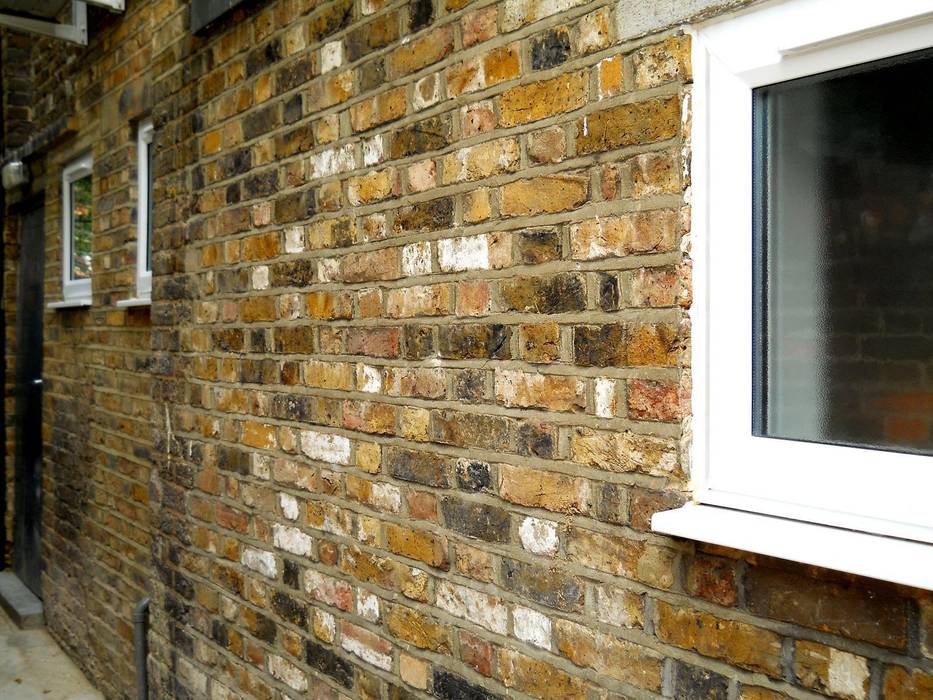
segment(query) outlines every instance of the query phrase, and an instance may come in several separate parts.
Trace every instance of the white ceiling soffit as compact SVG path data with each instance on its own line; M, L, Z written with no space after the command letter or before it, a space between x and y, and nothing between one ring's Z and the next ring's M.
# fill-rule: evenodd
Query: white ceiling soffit
M89 4L102 7L114 12L123 12L126 0L70 0L71 9L62 23L54 20L61 15L68 4L68 0L0 0L0 26L23 32L45 35L86 46L88 38L86 6Z

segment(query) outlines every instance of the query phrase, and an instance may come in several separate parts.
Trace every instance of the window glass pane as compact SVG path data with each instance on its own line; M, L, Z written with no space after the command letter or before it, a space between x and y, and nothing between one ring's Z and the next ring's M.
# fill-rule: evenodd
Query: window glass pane
M89 278L92 271L92 252L91 245L93 210L91 175L70 183L72 247L71 279L76 280Z
M147 161L146 170L146 180L147 194L146 201L148 210L146 220L146 235L145 268L146 271L151 271L152 231L153 186L152 163L152 142L146 144L146 157Z
M756 433L774 437L933 454L933 137L929 116L933 111L933 90L918 90L933 74L933 55L924 52L759 89L755 96L756 151L755 254L756 280Z

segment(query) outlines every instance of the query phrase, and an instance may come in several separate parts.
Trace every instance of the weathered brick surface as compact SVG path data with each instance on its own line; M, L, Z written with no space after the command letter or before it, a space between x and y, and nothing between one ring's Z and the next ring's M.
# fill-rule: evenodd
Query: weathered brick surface
M928 594L653 535L649 517L688 498L690 355L689 165L690 41L679 29L621 41L622 4L576 0L408 0L279 0L245 4L198 38L187 33L188 3L162 0L137 4L108 22L87 52L56 50L74 77L77 132L35 164L48 183L49 293L57 288L57 169L67 154L92 144L96 158L95 191L104 207L95 242L95 303L91 310L47 315L46 370L54 388L46 403L47 546L56 559L46 579L53 629L114 698L131 692L128 605L146 589L153 597L151 697L477 698L731 698L926 698L933 675L933 609ZM152 329L147 312L116 312L112 303L130 289L133 271L131 123L151 107L156 129ZM4 51L23 51L14 34L4 34Z
M149 498L153 443L151 385L150 314L148 308L116 309L115 301L135 296L136 227L136 123L150 112L152 105L149 76L153 62L151 36L158 11L153 3L131 3L119 21L106 21L96 28L94 45L85 50L46 38L3 32L4 149L11 149L47 133L50 137L28 161L31 179L27 187L6 192L7 213L26 200L44 204L45 264L45 303L61 299L61 166L88 149L94 157L93 306L89 309L43 312L43 347L43 372L42 587L45 616L50 632L107 697L130 697L134 692L131 613L136 602L145 595L152 575ZM13 475L12 443L16 415L10 386L14 375L16 286L19 235L17 213L4 216L4 313L7 326L7 476ZM14 506L11 492L5 516L10 523Z

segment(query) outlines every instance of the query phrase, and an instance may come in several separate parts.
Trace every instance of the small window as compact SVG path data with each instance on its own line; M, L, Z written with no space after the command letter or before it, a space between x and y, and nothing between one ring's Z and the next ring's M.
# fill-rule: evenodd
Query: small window
M151 268L152 194L152 156L153 126L150 119L140 124L138 132L138 181L137 232L137 298L149 299L151 291Z
M755 192L753 260L757 261L755 315L758 326L754 370L755 434L766 437L933 455L933 376L928 367L933 355L933 144L929 134L929 114L933 112L933 92L910 90L933 75L933 53L924 51L758 88L753 93L755 133Z
M880 4L850 3L842 14L836 0L784 0L717 17L693 29L693 60L691 184L693 281L692 332L693 409L691 471L694 504L653 517L656 531L933 589L933 278L933 144L928 125L933 99L924 86L933 70L933 0L893 0Z
M63 253L62 258L63 293L64 301L79 304L89 304L91 297L91 279L93 268L93 221L94 207L92 185L92 157L88 154L68 164L63 171L62 184L62 209L63 213L62 230Z

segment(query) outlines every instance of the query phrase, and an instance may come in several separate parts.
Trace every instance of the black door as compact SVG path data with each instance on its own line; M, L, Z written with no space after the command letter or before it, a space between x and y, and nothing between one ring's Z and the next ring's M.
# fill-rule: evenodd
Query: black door
M16 351L16 403L14 546L14 566L16 574L33 593L41 598L41 577L42 565L40 547L42 441L42 343L44 260L44 234L43 221L44 211L41 207L24 213L21 220L19 270L17 288L16 327L15 345Z

